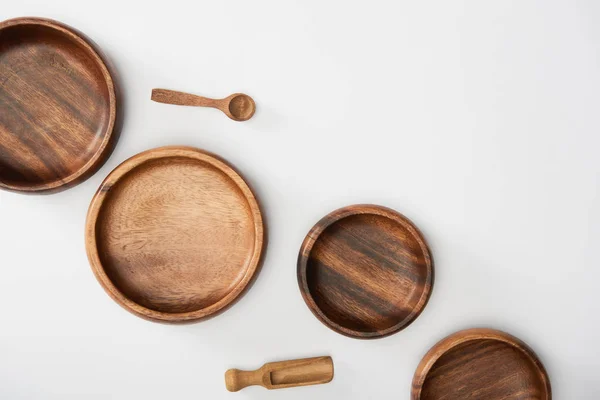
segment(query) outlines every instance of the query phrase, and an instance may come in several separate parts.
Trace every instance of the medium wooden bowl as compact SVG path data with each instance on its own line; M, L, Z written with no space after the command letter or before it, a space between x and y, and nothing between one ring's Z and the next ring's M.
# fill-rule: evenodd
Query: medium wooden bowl
M417 369L413 381L411 399L416 400L459 399L483 399L487 400L524 399L551 400L551 388L548 376L542 364L533 351L522 341L506 333L490 329L469 329L452 334L435 345L424 357Z
M264 244L263 220L257 200L243 178L224 161L204 151L187 147L164 147L147 151L128 159L109 174L95 195L89 209L86 225L86 247L90 263L99 282L110 296L127 310L139 316L153 321L174 322L198 321L219 313L236 300L251 282L258 271Z
M419 316L428 301L432 287L434 275L432 258L425 240L417 228L404 216L388 208L372 205L354 205L337 210L326 216L313 227L302 244L298 258L297 275L301 293L310 310L321 322L338 333L351 337L363 339L379 338L401 331Z
M100 52L92 42L74 29L55 21L37 18L18 18L0 22L0 126L0 188L27 193L58 192L81 182L98 170L109 156L116 141L115 127L118 109L116 86L112 76Z

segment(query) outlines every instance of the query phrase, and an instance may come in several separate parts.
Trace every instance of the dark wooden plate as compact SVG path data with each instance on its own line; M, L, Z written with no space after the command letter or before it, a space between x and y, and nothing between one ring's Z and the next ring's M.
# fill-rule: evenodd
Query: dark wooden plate
M0 188L26 193L56 192L80 183L100 168L111 153L117 135L113 134L117 117L117 98L115 84L108 67L96 46L82 34L67 26L52 20L34 18L20 18L0 22Z
M337 332L350 337L365 339L384 337L402 330L418 317L427 303L433 284L433 263L429 248L419 230L404 216L388 208L372 205L354 205L333 212L325 217L312 228L302 244L298 259L297 274L300 290L306 303L315 316L327 326Z
M417 368L413 381L411 399L416 400L432 400L471 399L494 400L523 399L551 400L551 388L548 376L542 364L533 351L522 341L506 333L490 329L469 329L452 334L435 345L425 356Z
M116 302L134 314L153 321L174 322L198 321L217 314L235 301L249 284L258 271L264 244L263 219L255 197L243 178L224 161L204 151L187 147L163 147L144 152L129 159L112 171L102 184L91 203L86 224L86 248L92 268L101 285Z

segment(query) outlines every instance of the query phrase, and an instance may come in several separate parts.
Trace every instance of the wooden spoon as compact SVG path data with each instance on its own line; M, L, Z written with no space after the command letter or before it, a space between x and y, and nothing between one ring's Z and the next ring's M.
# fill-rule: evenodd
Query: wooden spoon
M164 89L152 89L151 100L158 102L167 104L191 106L208 107L219 109L231 119L237 121L245 121L251 118L254 114L256 107L254 100L248 95L240 93L233 94L223 99L213 99L182 92Z
M328 356L319 357L286 361L267 363L257 370L251 371L244 371L236 369L230 369L225 373L226 389L234 393L248 386L258 385L270 390L284 388L328 383L333 379L334 371L332 358Z

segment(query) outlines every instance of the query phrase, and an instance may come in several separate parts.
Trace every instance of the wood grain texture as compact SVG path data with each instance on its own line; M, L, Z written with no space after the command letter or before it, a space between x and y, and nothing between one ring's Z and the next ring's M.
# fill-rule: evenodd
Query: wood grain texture
M83 181L100 168L109 156L116 142L120 123L120 112L117 87L112 71L97 47L86 37L72 28L55 21L37 18L20 18L0 22L0 188L23 193L50 193L60 191Z
M257 370L251 371L245 371L237 369L229 369L225 374L226 389L232 392L235 392L252 385L258 385L270 390L275 389L330 383L334 376L334 368L332 358L328 356L319 357L267 363Z
M313 227L302 244L298 258L297 277L301 293L308 307L319 320L335 331L350 337L365 339L378 338L393 334L403 329L415 320L425 307L431 292L434 278L433 261L428 247L421 233L407 218L388 208L372 205L354 205L337 210L326 216Z
M522 341L506 333L490 329L470 329L453 334L436 344L425 356L417 368L413 381L411 399L416 400L461 400L465 399L490 400L551 400L551 388L548 376L542 364L533 351Z
M213 155L197 149L185 147L163 147L138 154L117 167L103 182L91 203L86 224L86 248L92 268L98 280L111 297L126 309L137 315L154 321L173 322L197 321L219 313L237 299L252 280L258 271L265 241L262 215L254 195L242 177L225 162Z
M153 89L151 95L151 100L157 102L166 104L216 108L223 112L231 119L235 121L245 121L249 119L254 115L256 108L255 102L250 96L240 93L233 94L223 99L213 99L182 92L165 89Z

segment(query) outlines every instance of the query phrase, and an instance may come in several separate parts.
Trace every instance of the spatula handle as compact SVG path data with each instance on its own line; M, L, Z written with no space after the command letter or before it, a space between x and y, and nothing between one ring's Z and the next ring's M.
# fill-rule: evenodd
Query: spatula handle
M261 369L253 371L247 371L236 369L230 369L226 371L225 376L226 387L228 391L232 392L236 392L246 387L256 385L264 386L262 380L262 376L263 374Z
M194 106L207 107L220 108L221 100L213 99L182 92L165 89L152 89L151 100L162 103L175 105Z

